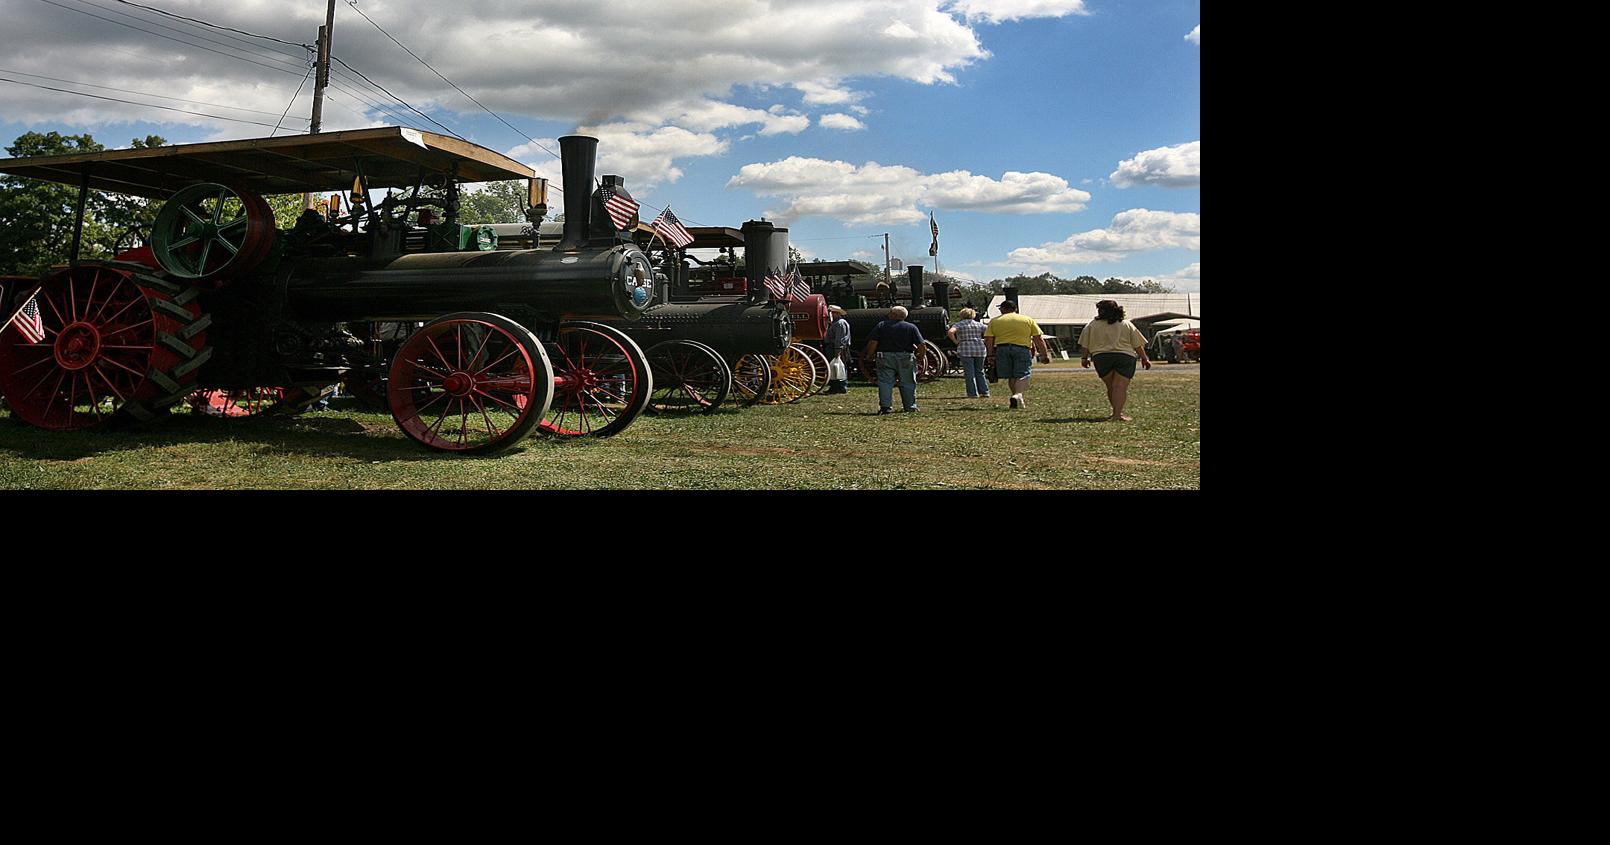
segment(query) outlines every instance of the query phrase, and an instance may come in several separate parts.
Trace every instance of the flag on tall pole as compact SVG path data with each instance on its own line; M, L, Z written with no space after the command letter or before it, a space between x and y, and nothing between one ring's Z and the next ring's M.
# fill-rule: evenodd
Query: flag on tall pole
M652 224L652 228L662 236L672 246L679 249L692 242L694 238L667 206L655 219Z
M44 339L45 335L42 319L37 303L38 288L9 320L7 324L15 324L22 335L28 339L30 343L39 343Z
M606 186L600 186L599 194L607 213L617 230L626 230L639 207L638 203L633 199L623 186Z
M939 231L932 212L930 212L930 221L933 240L929 252L930 256L937 256L938 246L938 235Z

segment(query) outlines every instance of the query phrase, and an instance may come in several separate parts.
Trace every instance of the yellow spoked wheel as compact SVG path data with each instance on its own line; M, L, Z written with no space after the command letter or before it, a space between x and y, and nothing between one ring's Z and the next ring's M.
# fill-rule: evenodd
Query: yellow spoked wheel
M816 380L816 369L810 358L792 346L779 355L767 357L771 370L771 382L761 404L776 405L796 402L811 392Z
M727 401L732 402L740 407L748 407L764 399L771 384L771 367L767 357L757 353L748 353L729 363L732 373L732 382Z
M818 395L826 389L829 377L828 372L828 361L824 353L812 346L801 343L793 343L790 348L809 358L814 366L816 378L812 389L809 395Z

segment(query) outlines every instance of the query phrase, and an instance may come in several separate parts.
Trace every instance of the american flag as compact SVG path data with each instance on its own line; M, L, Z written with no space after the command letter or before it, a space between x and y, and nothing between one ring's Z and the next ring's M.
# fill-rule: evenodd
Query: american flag
M930 256L937 256L938 244L937 240L939 231L936 223L934 220L932 212L930 212L930 221L933 240L929 252Z
M23 335L32 343L39 343L44 339L45 335L40 312L37 303L38 290L37 289L14 315L9 322L15 324Z
M811 290L796 267L792 271L792 275L790 285L790 292L794 300L802 301L811 295Z
M694 238L667 206L655 219L652 224L652 228L674 247L679 249L692 242Z
M628 194L624 187L600 186L599 194L605 208L616 229L621 230L627 229L631 221L637 212L640 205Z
M781 275L775 274L770 274L764 277L764 283L775 299L784 300L788 299L788 286L786 281Z

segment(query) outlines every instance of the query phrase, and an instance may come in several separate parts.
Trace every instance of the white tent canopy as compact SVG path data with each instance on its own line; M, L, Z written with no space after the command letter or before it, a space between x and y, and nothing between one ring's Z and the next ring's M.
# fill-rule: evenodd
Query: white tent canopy
M1164 335L1182 333L1192 330L1200 330L1200 320L1180 319L1175 320L1162 321L1156 324L1161 327L1156 331L1154 335Z

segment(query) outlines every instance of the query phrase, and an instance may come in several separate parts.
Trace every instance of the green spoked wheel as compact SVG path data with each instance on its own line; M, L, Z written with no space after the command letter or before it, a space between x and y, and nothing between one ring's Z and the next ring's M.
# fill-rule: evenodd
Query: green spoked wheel
M216 286L250 271L266 257L274 242L276 233L272 211L260 195L213 183L204 183L184 188L166 202L152 225L150 244L159 265L173 278L194 283L211 282Z

